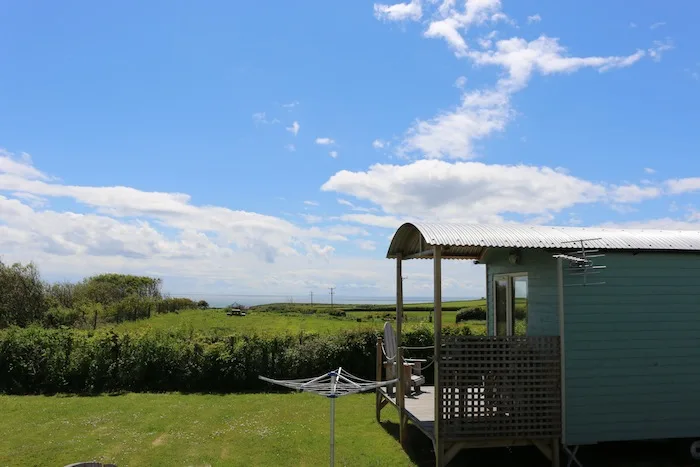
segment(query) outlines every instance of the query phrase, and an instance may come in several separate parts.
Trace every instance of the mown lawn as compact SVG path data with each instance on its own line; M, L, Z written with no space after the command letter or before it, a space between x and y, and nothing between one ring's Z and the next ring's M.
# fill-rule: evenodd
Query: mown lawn
M78 397L44 396L0 396L2 416L0 423L0 466L60 465L87 460L112 462L120 467L135 466L239 465L244 466L316 466L328 464L329 442L329 400L308 394L183 395L178 394L128 394L116 396ZM337 399L336 465L369 466L415 466L391 434L374 420L374 395L364 394ZM386 409L384 415L397 419L395 411Z
M61 466L80 461L91 460L114 463L120 467L151 466L328 466L329 442L329 401L313 394L282 394L243 394L233 395L131 394L89 397L67 396L0 396L0 466ZM395 410L388 406L382 413L382 423L375 422L373 393L338 398L336 417L336 466L430 466L433 458L430 441L413 426L409 424L407 453L402 450L398 441L398 418ZM603 467L676 467L696 465L688 457L687 444L649 443L625 443L609 445L584 446L578 456L584 465ZM551 465L535 447L464 450L450 465L543 467Z

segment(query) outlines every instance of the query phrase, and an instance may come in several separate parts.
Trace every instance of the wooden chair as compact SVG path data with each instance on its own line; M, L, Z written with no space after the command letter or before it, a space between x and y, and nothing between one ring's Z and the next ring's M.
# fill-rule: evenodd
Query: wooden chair
M398 350L396 338L393 328L389 322L386 322L384 326L384 339L382 343L382 349L384 356L384 366L387 376L388 381L397 377L396 369ZM406 394L410 393L411 386L416 392L420 392L420 387L425 384L425 378L422 374L422 364L428 361L424 359L405 358L404 360L403 371L404 381L406 381ZM389 395L393 395L393 385L386 388Z

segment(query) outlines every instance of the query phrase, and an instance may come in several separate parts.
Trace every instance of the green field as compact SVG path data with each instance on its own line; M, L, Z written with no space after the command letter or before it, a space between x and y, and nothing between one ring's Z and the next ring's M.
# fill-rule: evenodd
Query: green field
M249 334L277 334L306 332L323 333L357 329L382 329L385 321L384 312L348 312L345 317L330 316L326 313L306 314L291 312L284 313L274 312L253 311L244 316L227 316L224 310L213 309L209 310L185 310L177 313L157 314L146 320L131 321L105 326L116 331L143 329L189 330L221 335L234 333ZM407 316L406 328L429 325L427 312L408 311ZM471 321L461 325L470 327L473 334L485 334L485 321ZM443 312L443 325L455 325L456 312Z

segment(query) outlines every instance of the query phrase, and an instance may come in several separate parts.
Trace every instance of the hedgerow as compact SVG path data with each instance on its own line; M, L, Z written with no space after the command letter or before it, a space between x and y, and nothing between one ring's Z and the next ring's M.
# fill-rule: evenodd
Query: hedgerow
M25 328L12 327L0 333L0 392L13 394L76 393L82 394L123 391L144 392L176 391L191 392L240 392L270 390L270 386L259 379L259 375L288 379L315 376L339 366L360 377L374 380L376 373L376 346L378 331L350 331L325 335L306 333L295 335L239 335L219 336L180 331L143 330L120 333L102 330L48 329L33 326ZM414 328L403 335L406 346L430 346L434 342L430 326ZM447 328L447 334L469 334L467 327ZM412 356L432 357L432 350L412 351ZM429 385L432 380L432 371L426 373Z

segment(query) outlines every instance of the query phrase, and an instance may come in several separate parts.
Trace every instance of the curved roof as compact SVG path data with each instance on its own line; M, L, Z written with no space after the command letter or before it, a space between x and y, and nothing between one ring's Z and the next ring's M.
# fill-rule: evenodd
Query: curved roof
M578 246L574 241L587 240L584 247L603 250L700 251L700 231L604 228L596 227L565 227L511 224L487 225L479 224L417 223L404 223L394 234L387 254L387 258L394 258L400 253L402 257L431 256L427 249L432 246L443 246L443 258L479 259L486 248L510 247L515 248L574 249Z

